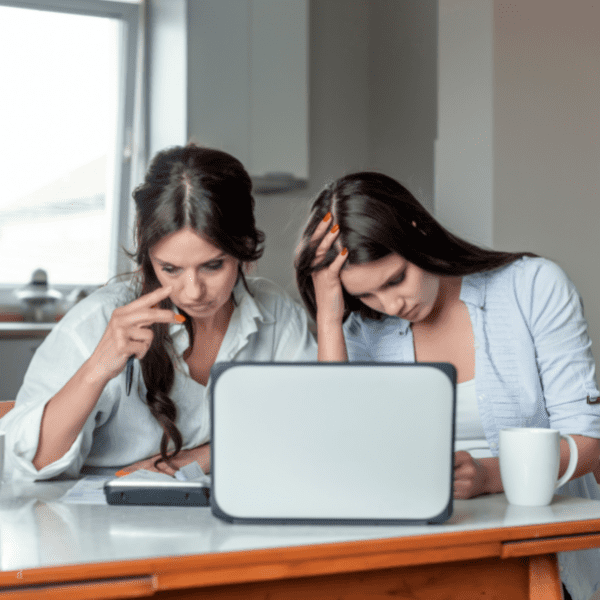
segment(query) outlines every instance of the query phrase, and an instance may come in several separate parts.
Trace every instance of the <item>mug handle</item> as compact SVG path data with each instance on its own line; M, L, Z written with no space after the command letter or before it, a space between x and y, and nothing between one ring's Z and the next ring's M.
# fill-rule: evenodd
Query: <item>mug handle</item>
M572 476L576 468L578 460L578 451L576 443L570 435L560 435L560 438L565 440L568 442L570 450L570 459L568 467L566 471L563 475L557 482L555 486L555 489L565 484Z

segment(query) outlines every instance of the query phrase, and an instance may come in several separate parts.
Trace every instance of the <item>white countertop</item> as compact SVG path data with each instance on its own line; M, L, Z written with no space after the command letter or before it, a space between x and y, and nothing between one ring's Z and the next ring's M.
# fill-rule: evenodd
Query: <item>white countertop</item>
M0 337L9 338L20 337L42 337L48 334L56 324L56 321L48 322L35 322L31 321L9 322L4 322L0 321Z
M24 484L1 484L0 495L0 569L6 571L80 563L121 561L162 556L177 556L231 551L434 534L600 518L600 502L556 495L551 506L531 508L509 506L503 494L485 496L466 501L455 501L453 516L442 525L412 526L250 525L226 523L214 517L209 507L158 507L67 504L59 500L74 482L41 482Z

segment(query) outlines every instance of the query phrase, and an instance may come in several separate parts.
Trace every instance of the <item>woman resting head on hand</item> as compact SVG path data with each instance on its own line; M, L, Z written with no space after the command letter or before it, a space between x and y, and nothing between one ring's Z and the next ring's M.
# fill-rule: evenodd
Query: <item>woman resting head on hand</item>
M140 267L128 281L108 283L74 306L59 322L35 354L13 408L0 422L0 430L6 431L6 454L11 472L33 479L46 479L59 475L74 476L104 468L129 472L141 468L171 473L194 460L206 471L210 470L208 387L211 366L217 361L276 361L315 360L316 343L308 330L305 312L275 285L265 279L246 277L243 269L262 255L264 234L256 228L251 179L240 162L225 152L191 145L160 151L149 166L144 182L133 193L136 209L136 251L130 255ZM126 364L134 357L129 390Z
M317 322L319 360L332 361L449 362L456 367L458 385L454 472L454 497L460 499L503 491L498 462L499 430L506 427L549 427L574 436L580 457L575 475L558 493L600 499L598 487L590 471L597 465L600 452L600 409L593 357L580 297L571 281L556 264L532 254L493 251L473 245L444 229L402 184L380 173L362 172L344 176L324 188L314 201L296 256L296 282L307 309ZM567 443L562 441L560 473L566 471L569 455ZM597 550L590 564L600 564ZM590 576L599 584L599 573Z
M529 253L500 252L481 248L459 238L442 227L403 185L380 173L364 172L344 176L327 186L315 200L296 255L297 286L308 310L317 323L319 360L332 361L449 362L455 366L458 380L454 472L454 497L460 499L503 491L497 455L500 429L507 427L550 427L572 435L578 447L579 460L575 475L558 493L600 499L600 494L592 473L600 454L600 409L593 357L581 300L573 284L556 264ZM593 550L594 555L578 560L579 553L571 553L562 577L574 598L587 598L600 582L600 572L585 566L600 564L598 550ZM560 475L566 470L570 454L566 442L562 442ZM588 581L591 587L581 588L580 581Z

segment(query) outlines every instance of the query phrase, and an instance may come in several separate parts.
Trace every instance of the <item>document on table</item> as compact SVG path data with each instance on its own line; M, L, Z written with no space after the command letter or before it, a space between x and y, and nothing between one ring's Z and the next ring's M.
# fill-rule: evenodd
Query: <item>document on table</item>
M88 475L79 480L61 499L62 502L73 504L107 504L106 497L104 493L104 483L115 478L114 476L98 475ZM181 481L196 481L205 483L210 487L210 476L205 474L198 463L195 461L178 470L175 474L175 479ZM173 481L174 478L169 475L152 471L144 470L137 470L119 479L146 481L150 480L155 481Z

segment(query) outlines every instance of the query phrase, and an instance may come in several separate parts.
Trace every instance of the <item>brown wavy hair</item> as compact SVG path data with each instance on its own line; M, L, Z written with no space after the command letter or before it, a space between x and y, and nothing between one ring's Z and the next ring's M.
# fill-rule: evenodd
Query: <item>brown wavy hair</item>
M310 315L316 320L316 302L311 273L330 265L339 252L333 246L320 264L313 264L319 240L311 244L310 239L320 222L328 212L332 213L334 222L339 225L339 243L349 251L344 266L369 263L395 253L424 270L433 274L460 276L494 269L512 262L524 256L537 256L527 252L504 252L481 248L456 236L441 226L404 186L389 176L374 172L360 172L347 175L327 185L312 203L310 216L302 234L301 246L295 261L297 287ZM365 318L380 320L384 315L370 308L342 288L345 302L344 320L353 312L358 312Z
M254 199L252 195L252 181L240 161L224 152L191 144L172 147L158 153L153 159L147 171L144 182L132 192L136 208L136 250L130 255L138 265L139 294L144 295L160 287L150 259L150 249L166 236L186 228L193 229L221 250L240 261L238 277L248 290L241 264L258 260L263 252L264 233L256 228L254 213ZM144 381L147 389L146 400L152 414L164 429L160 448L161 458L154 463L168 462L179 453L183 443L182 436L176 425L177 407L169 395L174 381L174 367L168 351L172 349L172 341L168 331L168 324L157 323L152 325L154 337L149 350L140 362ZM193 331L190 317L186 315L186 327L192 348L193 344ZM167 298L160 303L161 308L172 309L173 303ZM172 453L167 452L170 440L174 447Z

